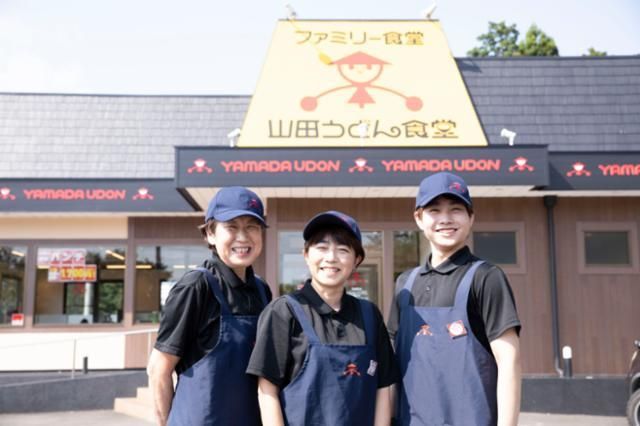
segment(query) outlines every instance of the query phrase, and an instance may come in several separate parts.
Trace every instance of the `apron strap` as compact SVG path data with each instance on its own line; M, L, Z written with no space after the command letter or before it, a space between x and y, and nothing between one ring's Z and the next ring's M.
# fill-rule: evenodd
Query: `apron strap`
M307 315L303 310L300 304L294 297L290 295L286 295L285 299L288 304L293 310L294 316L303 329L303 331L309 340L309 343L314 343L319 344L321 343L310 322Z
M481 260L477 260L479 261L475 261L467 271L461 281L456 292L454 306L458 308L465 308L466 310L468 296L469 294L475 273L479 266L485 262Z
M422 266L418 266L412 270L404 284L403 288L402 288L397 296L398 298L398 306L409 306L410 304L411 292L416 278Z
M226 299L223 294L217 279L208 269L203 267L200 267L195 269L202 272L203 272L204 276L221 308L221 315L230 315L232 314Z
M374 315L373 308L371 302L361 299L357 299L359 304L364 326L366 338L366 343L368 346L375 347L376 338L376 334Z
M262 280L260 276L254 275L254 280L258 290L259 296L262 302L263 308L267 306L268 302L267 301L266 292L264 288L265 283Z

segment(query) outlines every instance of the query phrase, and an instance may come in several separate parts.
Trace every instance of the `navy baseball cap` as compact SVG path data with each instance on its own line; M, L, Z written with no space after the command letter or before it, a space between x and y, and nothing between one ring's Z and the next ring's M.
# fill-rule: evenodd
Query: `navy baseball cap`
M244 187L224 187L220 189L209 203L205 218L205 222L212 220L223 222L229 221L237 217L248 215L256 218L266 227L263 204L259 197L252 191Z
M425 206L439 196L444 195L450 195L456 197L465 203L468 207L472 207L472 202L467 185L461 177L447 172L440 172L424 178L420 184L418 193L416 199L416 209Z
M303 237L305 241L308 241L310 237L314 234L316 230L322 227L335 226L345 229L351 233L360 242L362 242L361 233L357 222L351 217L343 213L336 211L327 211L314 216L305 226L303 232Z

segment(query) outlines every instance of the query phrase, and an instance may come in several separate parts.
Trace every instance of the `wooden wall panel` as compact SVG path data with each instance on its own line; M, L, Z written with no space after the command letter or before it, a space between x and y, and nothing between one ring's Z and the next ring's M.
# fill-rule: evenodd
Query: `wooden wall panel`
M142 333L140 334L130 334L125 337L125 368L145 368L147 364L149 355L157 338L157 333Z
M478 198L473 201L476 213L475 223L486 222L524 222L526 274L507 273L515 297L519 316L522 324L521 337L521 346L523 374L554 374L551 311L549 280L549 264L546 211L541 198L528 198L524 199L502 198L490 199Z
M558 252L558 275L560 314L560 345L570 345L573 349L574 362L573 366L575 374L625 374L635 339L640 338L640 273L619 274L579 273L578 264L579 260L576 248L578 222L633 222L640 227L640 198L606 198L559 198L556 210L556 221Z
M197 227L204 222L201 217L133 217L129 219L132 223L133 235L129 236L138 239L192 239L201 240L202 238Z
M305 222L318 213L329 210L338 210L353 216L361 224L368 222L407 222L414 225L412 214L415 204L413 199L382 198L378 199L278 199L278 222Z

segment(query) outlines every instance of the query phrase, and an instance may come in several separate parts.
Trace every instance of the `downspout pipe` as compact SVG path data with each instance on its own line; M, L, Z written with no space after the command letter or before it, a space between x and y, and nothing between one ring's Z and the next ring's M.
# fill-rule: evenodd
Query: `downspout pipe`
M563 371L560 364L559 320L558 307L557 274L556 254L555 233L554 208L557 203L557 196L544 196L543 199L547 214L548 236L549 266L550 295L551 299L552 327L553 354L554 360L554 367L558 375L562 377Z

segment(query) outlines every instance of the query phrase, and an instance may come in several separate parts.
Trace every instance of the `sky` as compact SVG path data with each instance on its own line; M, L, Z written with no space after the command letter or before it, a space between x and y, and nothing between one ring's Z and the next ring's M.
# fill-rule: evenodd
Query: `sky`
M229 1L207 0L0 0L0 92L181 95L206 95L211 94L244 95L253 93L277 19L286 17L285 4L290 3L301 19L421 19L421 12L433 5L433 0L235 0ZM612 55L640 55L640 0L439 0L433 17L440 20L454 57L464 57L468 50L478 45L477 36L487 31L489 21L516 24L522 39L530 25L535 24L555 40L561 56L580 56L592 47Z

